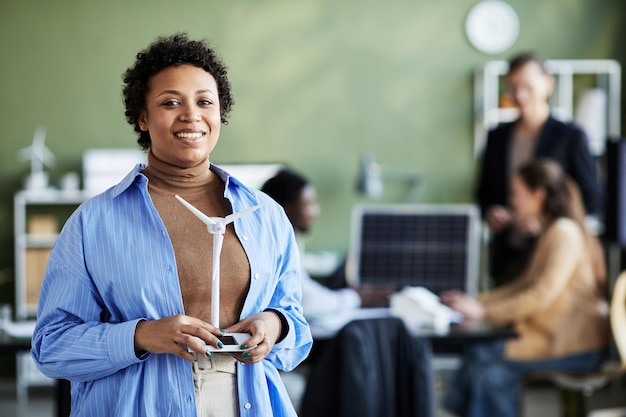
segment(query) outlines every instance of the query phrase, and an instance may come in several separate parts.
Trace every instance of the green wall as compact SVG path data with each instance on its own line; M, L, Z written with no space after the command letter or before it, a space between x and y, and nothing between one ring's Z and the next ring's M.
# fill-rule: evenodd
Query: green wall
M538 49L553 59L624 58L623 37L624 4L622 0L509 0L518 13L522 26L519 39L508 53L489 57L473 49L464 35L464 18L477 0L424 0L375 2L367 0L269 1L251 0L229 1L191 0L182 1L142 0L5 0L0 3L0 144L0 246L0 288L3 299L13 298L12 197L30 167L16 158L17 151L30 144L36 126L47 126L47 144L59 160L51 174L57 177L67 171L80 171L83 150L96 147L134 147L135 135L124 119L121 98L121 74L133 61L134 54L158 35L184 30L194 37L209 38L229 66L236 101L229 125L222 130L221 142L212 156L212 162L285 162L307 175L317 187L323 212L310 237L308 250L347 250L350 209L355 203L368 201L354 193L359 155L372 151L382 164L419 171L426 181L419 201L430 203L470 202L474 174L472 108L472 72L490 59L502 59L519 50ZM403 201L404 190L398 185L390 186L382 201Z

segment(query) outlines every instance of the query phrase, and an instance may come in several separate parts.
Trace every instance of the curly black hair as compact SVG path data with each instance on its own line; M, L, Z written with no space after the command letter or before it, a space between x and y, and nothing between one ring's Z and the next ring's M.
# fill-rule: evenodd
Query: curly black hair
M135 64L126 70L123 77L124 86L123 91L123 96L125 107L125 115L128 123L134 126L134 130L139 134L138 143L142 149L147 150L151 147L151 139L149 133L141 130L139 126L139 118L141 113L146 107L146 99L150 77L167 67L188 64L202 68L214 77L218 88L218 95L220 106L221 123L227 124L228 115L234 102L231 93L230 83L227 76L227 68L211 47L204 41L189 40L187 33L177 33L167 37L159 37L149 46L137 54Z

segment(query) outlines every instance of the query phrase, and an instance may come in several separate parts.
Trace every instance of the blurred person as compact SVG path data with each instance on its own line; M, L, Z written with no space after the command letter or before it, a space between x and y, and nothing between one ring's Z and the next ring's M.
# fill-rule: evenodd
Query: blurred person
M306 417L334 415L371 417L383 415L432 417L434 413L434 379L432 371L432 349L429 340L411 335L402 320L384 315L380 317L367 316L352 320L360 307L386 307L395 287L364 287L331 289L314 280L303 269L302 284L302 303L304 314L314 330L318 324L322 329L336 328L337 332L330 338L326 335L315 340L314 349L306 362L312 366L302 398L301 416ZM303 248L302 236L309 231L320 212L315 188L302 175L284 168L260 188L281 205L291 222Z
M554 78L548 73L543 56L533 52L517 55L511 59L506 79L510 99L518 111L518 120L500 125L488 133L486 145L479 168L476 192L477 201L491 233L489 252L489 272L494 286L503 285L518 275L526 265L538 234L537 224L527 224L513 221L513 214L508 202L510 194L510 180L519 167L536 158L549 158L559 163L565 171L576 183L581 191L585 209L588 215L601 218L603 212L604 198L597 165L588 148L588 137L579 126L557 120L552 114L548 100L554 89Z
M446 305L460 312L468 319L486 320L497 325L511 324L519 335L518 339L473 345L464 352L462 363L444 399L444 407L459 416L476 417L517 417L522 379L525 374L536 371L592 371L600 365L609 342L608 304L602 295L605 275L605 264L601 246L597 238L589 233L584 223L584 211L577 186L554 161L539 159L521 167L512 179L511 190L512 221L521 224L536 224L540 233L536 248L526 268L515 280L504 286L473 298L457 291L444 292L440 297Z
M134 64L125 72L123 93L127 119L138 135L138 145L149 154L147 165L138 164L121 182L82 204L67 221L50 254L39 299L37 323L32 342L32 357L45 376L71 380L71 416L177 416L221 417L246 416L297 416L277 369L292 371L309 353L312 343L311 332L302 314L299 255L293 230L281 207L264 194L247 187L211 162L209 158L218 141L221 124L226 123L233 102L226 66L206 42L190 40L185 33L156 39L149 47L137 54ZM203 224L174 198L178 194L209 216L221 217L258 205L263 206L226 226L222 250L219 326L211 324L212 256L213 239ZM223 332L249 333L239 352L221 352Z
M388 305L389 296L394 292L395 288L387 287L382 288L365 286L354 288L345 288L331 289L316 281L303 268L302 275L302 304L305 317L310 321L321 320L325 318L336 318L338 314L363 307L384 307ZM304 252L304 244L303 235L309 231L313 223L320 213L320 208L317 201L317 194L315 189L305 177L291 170L283 169L274 176L266 181L260 190L266 193L282 206L295 231L301 252Z

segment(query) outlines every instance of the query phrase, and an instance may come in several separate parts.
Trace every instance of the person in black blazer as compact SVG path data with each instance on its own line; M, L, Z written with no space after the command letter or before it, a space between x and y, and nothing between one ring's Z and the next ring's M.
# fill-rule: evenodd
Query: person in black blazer
M560 121L552 115L548 101L554 87L554 80L547 70L544 58L535 53L525 53L512 58L506 80L512 102L519 112L519 118L513 122L502 124L489 132L486 146L479 169L476 196L484 218L491 232L489 272L495 287L500 286L519 274L534 247L535 238L540 232L538 222L528 221L521 223L514 221L508 201L511 176L520 166L537 158L549 158L559 163L580 187L587 213L601 218L604 207L604 192L600 182L597 164L589 150L587 134L575 124Z

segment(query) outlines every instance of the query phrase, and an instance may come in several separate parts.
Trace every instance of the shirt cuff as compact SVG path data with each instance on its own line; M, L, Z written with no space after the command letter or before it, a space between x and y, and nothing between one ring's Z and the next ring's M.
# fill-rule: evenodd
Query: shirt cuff
M120 368L126 367L132 364L140 362L148 356L148 353L144 354L140 357L136 356L134 339L136 327L138 323L141 319L125 322L113 325L110 327L107 340L110 360L114 364Z
M360 308L362 302L361 298L359 294L355 289L351 288L341 289L336 291L340 291L344 294L345 298L344 303L345 301L344 307L353 308Z
M284 340L287 335L289 331L289 325L287 320L285 316L279 311L275 309L271 308L268 308L263 311L266 312L272 312L276 314L280 320L281 326L280 336L278 338L275 343L279 343L283 340Z

